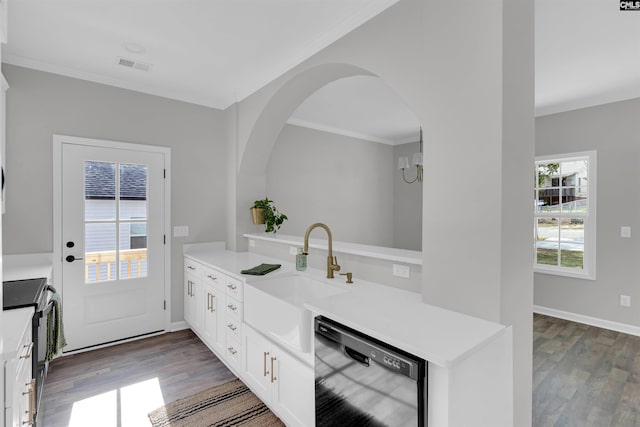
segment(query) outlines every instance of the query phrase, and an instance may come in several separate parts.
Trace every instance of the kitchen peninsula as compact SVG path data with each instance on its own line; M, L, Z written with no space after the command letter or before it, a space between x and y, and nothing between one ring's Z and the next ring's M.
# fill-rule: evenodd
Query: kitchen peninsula
M267 256L251 245L249 252L232 252L224 249L224 243L213 243L185 245L185 300L197 293L198 283L226 278L219 290L226 286L226 306L236 307L228 321L218 318L224 333L213 340L207 332L205 315L189 318L189 302L185 302L185 319L202 340L279 416L289 424L313 425L313 375L314 353L313 344L309 348L269 330L267 319L261 323L254 313L249 313L251 306L247 298L267 282L264 277L241 275L240 271L264 263L281 264L281 268L267 275L270 282L277 282L278 278L303 277L322 286L340 288L329 296L309 299L303 302L301 310L306 310L310 317L321 315L428 361L427 401L429 426L457 426L480 425L507 426L512 424L512 330L505 326L423 303L419 293L360 278L362 272L354 271L354 284L348 285L343 277L328 280L323 269L311 268L304 272L295 272L294 256ZM285 401L287 386L281 383L279 396L252 377L252 352L248 348L257 340L269 347L271 353L279 355L279 362L295 369L297 381L294 406ZM313 327L304 326L299 333L304 336L300 342L313 343ZM202 303L202 311L211 308L216 286L207 291L207 304ZM321 249L317 248L308 257L322 259ZM283 365L278 368L279 378L283 378ZM345 262L343 273L352 266ZM224 331L231 323L233 331ZM263 368L260 352L259 369ZM235 296L228 295L234 287ZM263 365L268 368L266 355Z

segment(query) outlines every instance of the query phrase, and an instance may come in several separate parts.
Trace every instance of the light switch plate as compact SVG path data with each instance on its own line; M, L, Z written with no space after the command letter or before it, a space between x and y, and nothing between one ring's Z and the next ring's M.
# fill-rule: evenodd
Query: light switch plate
M189 233L189 227L187 226L174 226L173 232L173 236L176 237L188 237Z
M410 278L410 267L405 265L393 264L393 276L405 278Z
M620 236L623 238L630 238L631 236L631 227L629 226L621 226L620 231Z
M251 239L249 239L248 244L249 242L249 247L255 247L255 240Z
M297 255L297 248L293 246L290 246L289 249L289 254L292 255Z

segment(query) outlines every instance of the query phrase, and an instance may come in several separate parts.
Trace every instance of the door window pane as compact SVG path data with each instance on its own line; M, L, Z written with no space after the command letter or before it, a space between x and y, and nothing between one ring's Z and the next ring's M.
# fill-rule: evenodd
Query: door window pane
M143 277L147 276L147 222L121 222L119 227L120 233L120 262L119 273L121 279Z
M116 167L115 163L89 161L85 161L85 221L97 221L114 220L116 216L116 204L115 200L116 184Z
M85 283L92 283L112 280L116 280L116 228L115 223L85 223Z
M120 191L119 195L120 205L120 220L137 219L147 219L147 165L120 164Z

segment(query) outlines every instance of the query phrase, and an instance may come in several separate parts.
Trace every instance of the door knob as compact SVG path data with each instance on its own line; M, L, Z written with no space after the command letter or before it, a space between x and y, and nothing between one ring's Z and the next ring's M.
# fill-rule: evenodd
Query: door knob
M81 260L84 258L77 258L72 255L69 255L65 258L67 262L74 262L76 260Z

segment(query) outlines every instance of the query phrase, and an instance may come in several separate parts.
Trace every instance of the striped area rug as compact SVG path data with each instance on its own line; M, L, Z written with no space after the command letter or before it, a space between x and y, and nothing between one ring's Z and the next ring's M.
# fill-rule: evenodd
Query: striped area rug
M284 423L271 412L261 400L250 391L246 385L239 380L234 380L173 402L155 410L148 415L153 427L203 427L252 426L259 427L284 426Z

